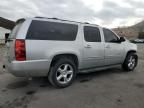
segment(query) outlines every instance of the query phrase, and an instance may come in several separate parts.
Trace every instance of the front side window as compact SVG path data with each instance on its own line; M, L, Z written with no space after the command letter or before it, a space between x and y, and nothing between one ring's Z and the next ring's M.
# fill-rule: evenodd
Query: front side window
M103 28L105 29L103 29L104 34L105 42L115 42L119 39L118 38L113 32L108 29Z
M33 20L30 26L28 31L26 39L27 37L27 39L42 40L51 40L66 41L72 41L76 39L76 37L78 29L78 25L63 23L53 22L43 21L39 21Z

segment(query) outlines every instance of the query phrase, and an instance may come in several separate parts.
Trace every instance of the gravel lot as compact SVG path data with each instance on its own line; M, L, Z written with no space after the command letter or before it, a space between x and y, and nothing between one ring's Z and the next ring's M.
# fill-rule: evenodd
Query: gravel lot
M94 73L86 74L80 74L75 81L72 86L69 87L64 89L56 89L49 85L47 81L45 79L39 78L34 78L33 80L29 80L26 78L18 78L6 72L3 72L2 67L2 59L4 54L5 48L1 46L0 47L0 108L55 108L144 108L144 44L138 44L138 48L139 62L137 68L132 72L123 72L120 67L103 71L99 71Z

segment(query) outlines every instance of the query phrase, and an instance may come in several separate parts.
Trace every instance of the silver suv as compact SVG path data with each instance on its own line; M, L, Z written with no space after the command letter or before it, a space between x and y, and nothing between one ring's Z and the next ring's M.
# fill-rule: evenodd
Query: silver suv
M138 57L136 53L137 51L137 46L131 43L123 37L120 37L112 31L106 28L101 27L97 25L86 23L77 22L59 19L55 18L50 18L37 17L33 18L21 19L16 22L16 25L7 39L7 45L8 51L6 63L6 67L10 72L16 76L21 77L37 77L41 76L42 77L47 76L49 81L53 86L61 88L69 86L75 78L77 73L81 72L83 73L90 72L98 70L110 68L117 65L122 65L122 68L127 71L132 71L136 66L138 61Z

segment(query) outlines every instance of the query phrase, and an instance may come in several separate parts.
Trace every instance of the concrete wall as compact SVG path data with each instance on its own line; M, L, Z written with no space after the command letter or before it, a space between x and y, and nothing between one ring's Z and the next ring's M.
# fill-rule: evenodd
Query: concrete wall
M5 33L10 33L10 30L0 27L0 44L4 44L5 42L4 38L5 40Z

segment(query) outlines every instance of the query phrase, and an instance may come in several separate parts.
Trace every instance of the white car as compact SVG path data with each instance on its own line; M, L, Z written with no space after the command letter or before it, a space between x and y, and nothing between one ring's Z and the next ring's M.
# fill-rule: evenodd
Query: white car
M136 67L138 60L137 51L137 47L135 44L131 43L124 38L119 36L109 29L97 25L91 24L71 21L53 18L44 18L39 17L33 18L21 19L17 21L17 25L15 27L7 40L7 44L8 52L6 63L6 67L10 72L16 76L23 77L43 77L47 76L51 84L57 87L67 87L72 83L75 78L77 73L82 72L82 73L91 72L98 70L105 69L113 67L117 65L122 65L122 68L127 71L132 71Z
M144 43L144 39L138 39L134 40L134 42L139 43Z

